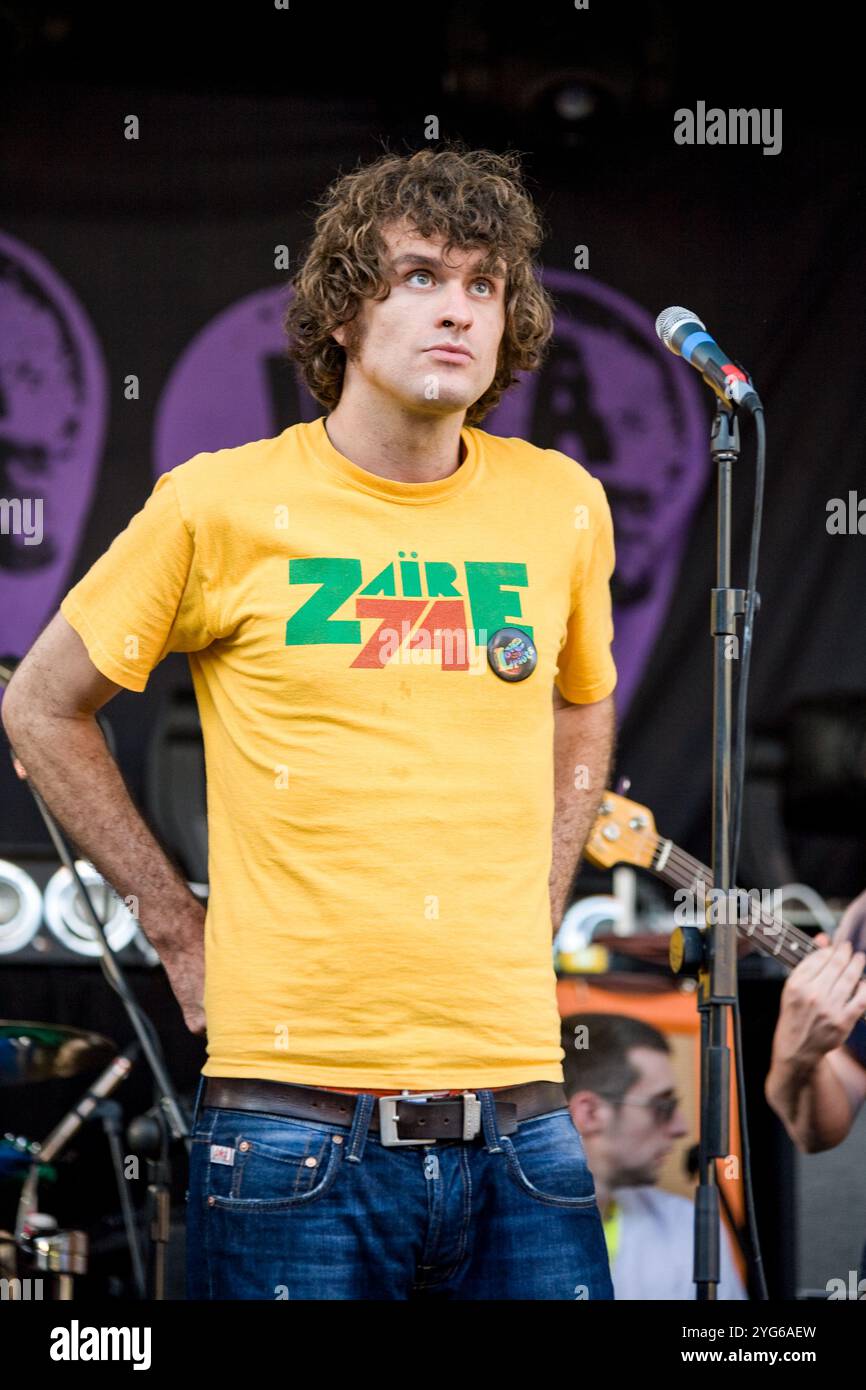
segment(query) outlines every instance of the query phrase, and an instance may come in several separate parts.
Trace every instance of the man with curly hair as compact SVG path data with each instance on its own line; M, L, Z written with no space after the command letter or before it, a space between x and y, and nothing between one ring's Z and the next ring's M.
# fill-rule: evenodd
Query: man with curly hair
M594 1183L565 1099L551 943L609 769L614 729L610 579L614 562L611 515L602 485L572 458L478 428L519 372L537 370L552 330L551 306L534 267L541 227L515 157L453 146L383 157L336 180L324 197L286 319L291 357L325 414L255 443L197 455L162 475L143 509L72 591L11 682L3 720L33 779L80 846L118 890L139 897L141 925L159 952L190 1030L207 1033L208 1053L196 1097L188 1204L188 1290L191 1298L580 1299L613 1297ZM188 652L205 741L211 890L206 917L130 802L92 716L119 689L139 690L168 651Z

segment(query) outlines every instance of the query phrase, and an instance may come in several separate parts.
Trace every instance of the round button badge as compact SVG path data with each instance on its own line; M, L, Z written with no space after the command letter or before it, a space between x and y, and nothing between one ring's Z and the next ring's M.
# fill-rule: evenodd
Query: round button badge
M520 628L509 626L500 629L492 635L487 644L488 663L497 677L510 682L525 680L536 667L538 658L537 650L527 633Z

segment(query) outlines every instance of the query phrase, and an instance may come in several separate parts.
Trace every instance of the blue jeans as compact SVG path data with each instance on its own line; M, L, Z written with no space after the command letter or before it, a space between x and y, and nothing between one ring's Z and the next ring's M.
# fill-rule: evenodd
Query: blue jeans
M351 1127L251 1111L199 1107L205 1077L196 1097L188 1195L187 1248L187 1297L193 1299L406 1300L429 1296L462 1300L614 1298L602 1223L582 1142L566 1108L522 1121L511 1137L499 1133L492 1091L480 1089L483 1132L472 1141L451 1140L410 1147L385 1146L367 1128L377 1097L358 1095Z

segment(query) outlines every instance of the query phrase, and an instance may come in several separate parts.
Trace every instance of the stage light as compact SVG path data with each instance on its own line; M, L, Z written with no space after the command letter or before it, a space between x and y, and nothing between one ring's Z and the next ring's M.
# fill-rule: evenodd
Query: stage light
M57 870L46 885L44 897L45 922L52 933L65 947L76 954L92 957L101 955L101 948L80 893L70 871L64 866ZM124 903L90 864L85 861L76 861L76 868L89 892L96 912L105 925L105 934L113 951L120 951L131 942L139 930L137 921Z
M24 948L29 944L38 931L42 920L42 895L37 884L25 871L9 861L0 860L0 955L11 954Z
M574 122L585 119L595 114L599 104L597 94L583 82L568 82L552 92L552 102L555 112L563 121Z

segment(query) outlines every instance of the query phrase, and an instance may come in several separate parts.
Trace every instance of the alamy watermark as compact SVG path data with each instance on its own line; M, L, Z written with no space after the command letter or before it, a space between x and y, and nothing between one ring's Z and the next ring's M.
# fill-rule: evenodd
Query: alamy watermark
M857 534L866 535L866 495L860 497L856 490L849 490L846 500L838 497L829 499L826 505L826 530L830 535L847 534Z
M698 101L694 111L689 108L678 108L674 114L674 142L681 145L763 145L763 155L776 155L782 151L782 108L739 108L726 110L713 107L707 109L705 101Z
M0 498L0 535L23 535L25 545L41 544L43 537L43 499L21 498Z
M674 894L675 905L673 916L677 925L690 925L706 921L713 925L762 925L764 934L770 935L783 930L784 924L779 917L785 898L784 889L748 889L734 888L727 890L711 887L699 879L693 886L676 890Z
M825 1286L828 1300L852 1300L861 1301L866 1299L866 1279L859 1279L859 1271L849 1270L847 1276L847 1281L841 1277L835 1277L828 1279Z
M43 1299L43 1280L39 1278L32 1279L28 1277L22 1279L17 1277L10 1278L2 1277L0 1281L0 1301L39 1301Z
M378 656L382 663L411 665L428 663L432 652L441 652L443 665L469 670L471 675L481 675L488 669L487 654L487 629L479 629L477 644L470 631L464 628L418 627L413 630L413 623L403 619L400 629L383 625L376 634L379 645Z

